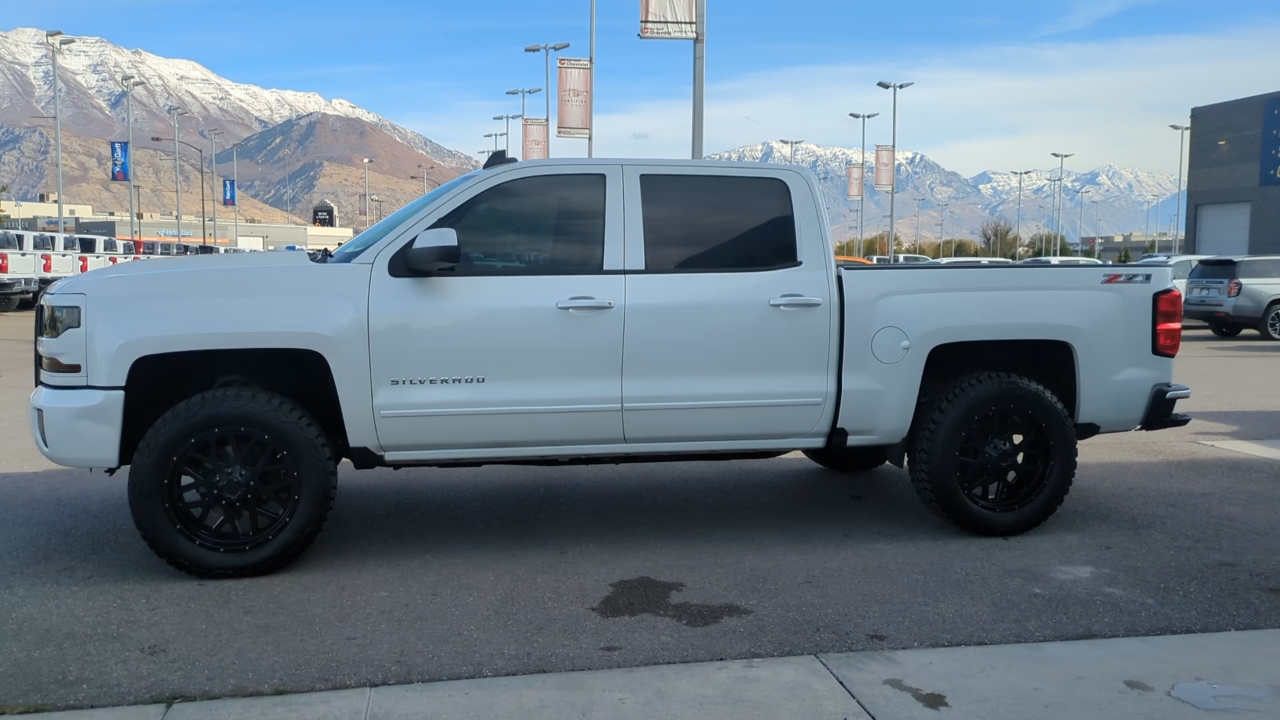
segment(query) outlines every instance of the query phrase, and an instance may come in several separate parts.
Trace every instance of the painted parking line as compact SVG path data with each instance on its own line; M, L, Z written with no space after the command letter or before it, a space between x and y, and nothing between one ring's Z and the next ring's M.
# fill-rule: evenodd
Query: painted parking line
M1262 440L1260 441L1200 441L1205 445L1259 457L1276 460L1280 460L1280 440Z

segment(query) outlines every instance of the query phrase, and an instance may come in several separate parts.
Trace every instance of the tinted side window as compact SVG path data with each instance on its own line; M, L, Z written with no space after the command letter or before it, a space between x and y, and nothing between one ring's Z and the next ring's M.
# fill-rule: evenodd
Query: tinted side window
M118 252L117 240L108 238L102 241L103 247L101 252L110 253L114 253Z
M79 241L74 237L64 237L62 249L63 252L79 252Z
M604 268L606 181L602 174L577 175L549 175L516 179L486 190L467 201L434 224L434 228L453 228L457 233L462 262L440 275L547 275L598 272Z
M46 251L53 250L53 244L51 239L48 235L33 235L32 245L33 249Z
M1241 265L1240 277L1243 279L1275 279L1280 278L1280 259L1251 259L1244 261Z
M783 181L771 178L683 175L641 175L641 188L646 270L700 272L773 269L794 265L797 261L796 228L789 189Z
M1190 279L1221 280L1229 280L1236 277L1236 263L1233 261L1222 262L1202 261L1190 272Z
M16 238L12 233L0 232L0 249L11 250L18 250L18 243Z

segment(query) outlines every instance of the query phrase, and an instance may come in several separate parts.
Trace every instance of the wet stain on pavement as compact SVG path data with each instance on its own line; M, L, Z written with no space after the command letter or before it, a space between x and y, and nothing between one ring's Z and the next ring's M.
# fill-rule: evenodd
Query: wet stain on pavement
M1136 690L1146 692L1150 692L1154 691L1154 688L1143 682L1134 680L1124 680L1123 683L1126 687L1132 690Z
M912 698L928 709L936 711L950 707L944 694L927 692L921 689L907 685L900 679L885 679L883 684L901 692L910 694Z
M622 650L623 646L613 645L600 646L599 651L606 652L616 652Z
M1194 682L1183 682L1175 683L1169 692L1170 696L1200 710L1208 712L1248 712L1247 710L1222 703L1219 698L1233 698L1266 699L1270 697L1270 693L1264 689L1239 687L1199 680Z
M671 595L685 588L685 583L659 580L646 576L610 583L610 592L591 610L602 617L611 619L649 615L671 619L692 628L708 627L729 618L751 615L752 610L733 604L704 604L684 602L672 602Z
M866 635L866 639L872 642L884 642L888 637L882 634L870 633Z

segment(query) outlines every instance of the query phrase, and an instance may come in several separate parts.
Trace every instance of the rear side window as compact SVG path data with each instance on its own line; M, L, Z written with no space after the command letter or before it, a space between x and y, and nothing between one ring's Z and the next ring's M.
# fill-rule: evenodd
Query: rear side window
M118 252L117 240L108 238L102 241L103 245L102 252L109 253L114 253Z
M53 249L53 245L52 240L49 236L40 234L33 237L32 244L33 250L49 251Z
M1240 278L1245 279L1276 279L1280 278L1280 259L1249 259L1241 263Z
M62 249L63 252L79 252L80 248L79 241L74 237L64 237Z
M1178 280L1187 279L1191 269L1192 262L1189 260L1177 261L1172 265L1173 271L1173 279Z
M722 176L648 174L640 177L646 270L664 272L758 271L788 267L797 264L796 228L790 193L786 183L778 179Z
M1225 262L1201 261L1190 273L1190 279L1219 280L1229 280L1236 277L1236 265L1235 261Z
M5 232L0 232L0 249L9 250L18 250L18 244L16 236L11 233Z
M503 183L480 193L452 211L432 226L436 228L452 228L457 232L461 263L439 273L443 276L576 274L602 271L605 241L606 179L602 174L562 174L522 178Z

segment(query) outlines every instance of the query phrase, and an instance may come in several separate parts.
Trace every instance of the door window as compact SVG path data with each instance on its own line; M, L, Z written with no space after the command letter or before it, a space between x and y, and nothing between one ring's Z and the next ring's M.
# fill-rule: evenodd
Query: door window
M467 201L434 224L433 228L452 228L457 232L461 261L457 266L439 272L440 276L553 275L596 273L602 272L604 263L606 182L603 174L564 174L531 177L512 180L484 191Z
M786 183L776 178L645 174L640 177L646 270L660 272L704 272L759 271L789 267L797 264L796 228L790 193Z

